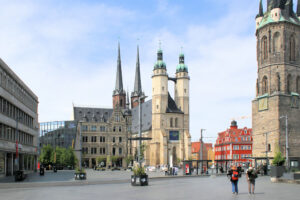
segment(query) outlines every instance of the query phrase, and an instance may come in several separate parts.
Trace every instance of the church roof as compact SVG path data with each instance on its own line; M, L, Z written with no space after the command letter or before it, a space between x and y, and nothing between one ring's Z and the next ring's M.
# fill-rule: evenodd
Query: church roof
M166 112L167 113L178 113L183 114L183 113L177 106L174 100L170 95L168 92L168 106Z
M85 122L106 122L111 118L113 111L113 109L105 108L100 108L82 107L73 107L74 119L76 121L81 121L81 120Z
M269 24L273 23L284 22L288 22L293 24L300 25L300 21L299 19L294 12L292 6L292 1L282 1L282 0L277 2L276 0L270 0L268 3L268 11L263 14L263 18L259 25L257 29L259 29ZM280 8L281 10L281 14L280 18L278 22L274 21L271 15L271 10L274 8Z
M142 108L141 110L142 122L142 132L148 131L151 130L152 126L152 100L149 100L141 104ZM138 133L139 129L139 106L136 106L136 107L132 109L132 132L133 134Z

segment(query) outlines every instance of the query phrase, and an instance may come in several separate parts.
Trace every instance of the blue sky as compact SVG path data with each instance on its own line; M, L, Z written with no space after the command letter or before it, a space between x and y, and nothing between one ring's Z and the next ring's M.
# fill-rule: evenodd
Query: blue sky
M71 119L72 113L72 103L79 105L93 105L105 107L111 107L112 101L112 92L114 88L117 59L117 44L119 39L121 46L121 51L124 87L132 92L136 57L136 44L140 44L140 52L143 90L151 99L151 76L159 41L160 39L169 75L174 76L180 50L182 45L191 79L190 85L191 107L191 128L192 140L198 140L201 127L208 130L204 133L208 137L205 141L214 142L218 133L228 128L232 119L236 118L241 127L251 127L251 118L246 119L238 119L242 116L251 116L251 101L254 97L257 65L256 58L255 17L258 11L258 0L151 0L144 1L135 0L27 0L0 0L0 56L39 97L39 122ZM170 82L171 95L173 95L173 86Z

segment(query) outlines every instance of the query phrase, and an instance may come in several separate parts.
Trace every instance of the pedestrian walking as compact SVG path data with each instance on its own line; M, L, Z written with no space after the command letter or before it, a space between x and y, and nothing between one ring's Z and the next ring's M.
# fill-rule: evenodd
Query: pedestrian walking
M255 179L257 178L257 174L256 169L255 171L252 167L248 167L250 168L246 171L246 176L248 184L248 188L249 194L254 194L255 188Z
M236 166L231 166L233 167L229 170L227 174L228 178L230 178L230 180L232 184L232 193L234 194L238 194L238 182L240 175L238 171Z

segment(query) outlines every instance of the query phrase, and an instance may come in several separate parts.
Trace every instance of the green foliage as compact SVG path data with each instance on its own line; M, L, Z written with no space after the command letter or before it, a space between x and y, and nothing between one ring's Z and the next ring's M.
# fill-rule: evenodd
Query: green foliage
M140 148L141 156L142 161L144 158L144 153L147 147L148 146L144 143L143 143Z
M51 159L53 151L53 147L52 149L51 145L47 144L49 145L44 146L46 145L44 145L41 151L41 153L39 157L39 161L44 164L47 165L51 163Z
M125 158L126 165L128 168L128 165L133 161L133 157L134 156L130 155Z
M81 170L78 168L76 168L75 171L75 173L86 173L83 167Z
M133 172L135 176L137 176L146 175L145 168L143 167L137 166L133 168Z
M106 156L101 156L97 157L97 160L98 164L102 164L101 163L106 161L107 157L106 159Z
M281 152L279 151L277 151L273 160L272 163L274 166L283 166L285 162L285 158L283 157Z
M118 161L119 157L117 156L112 156L111 159L112 165L115 166L117 161Z
M66 148L56 147L55 152L53 149L50 144L46 146L43 146L39 159L42 164L48 165L52 163L56 163L57 165L66 166L75 166L77 162L77 160L73 150L71 147L67 149Z

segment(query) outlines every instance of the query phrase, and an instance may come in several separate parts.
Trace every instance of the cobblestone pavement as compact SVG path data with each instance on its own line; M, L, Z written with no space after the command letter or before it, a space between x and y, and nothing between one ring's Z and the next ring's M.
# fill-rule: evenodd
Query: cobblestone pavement
M145 187L131 187L129 179L109 184L86 185L80 186L69 186L59 187L55 186L47 187L21 188L0 189L0 200L20 200L24 199L37 200L41 199L46 200L60 199L67 200L96 199L112 199L116 200L121 199L139 200L143 199L150 200L166 200L170 199L175 200L179 199L190 200L198 199L205 200L225 200L229 199L238 200L250 199L257 200L299 200L300 194L300 185L287 184L281 183L271 183L269 177L259 177L256 186L256 195L248 195L247 190L247 183L244 177L239 181L239 194L235 195L231 194L231 185L228 179L224 176L219 176L217 177L202 177L170 178L165 178L151 179L149 185Z

